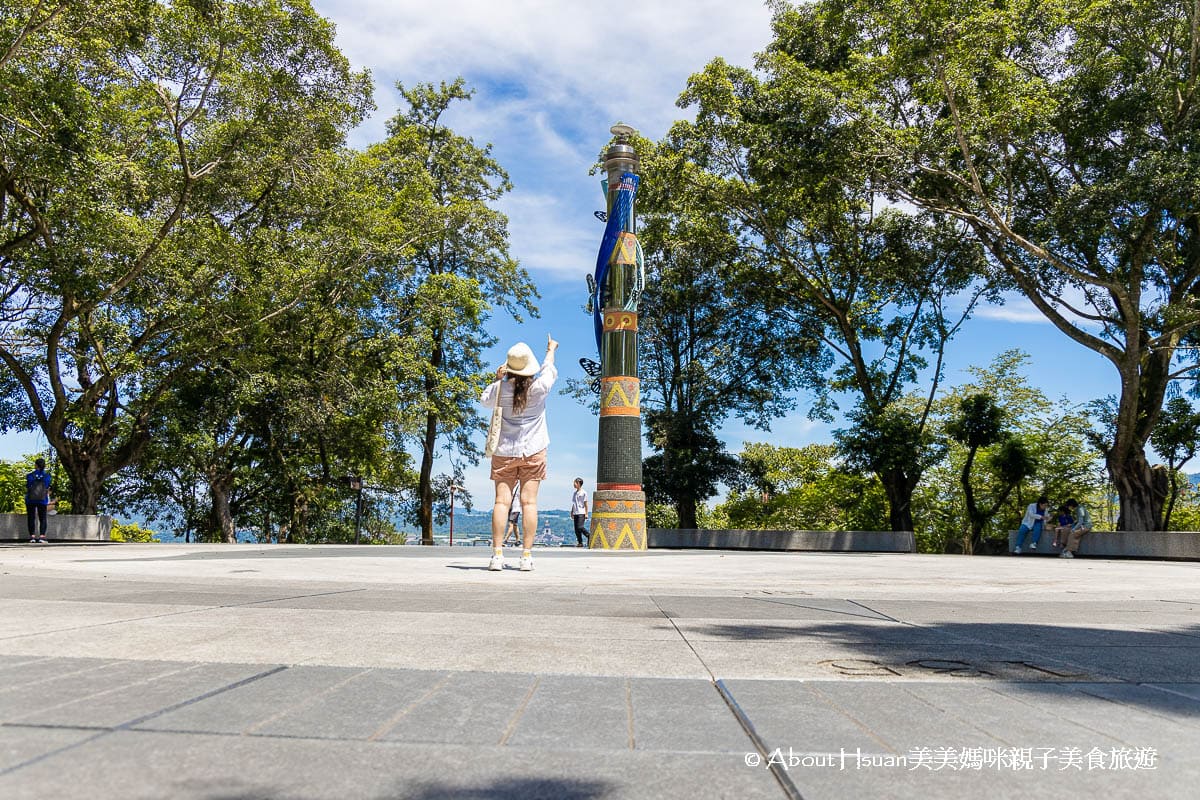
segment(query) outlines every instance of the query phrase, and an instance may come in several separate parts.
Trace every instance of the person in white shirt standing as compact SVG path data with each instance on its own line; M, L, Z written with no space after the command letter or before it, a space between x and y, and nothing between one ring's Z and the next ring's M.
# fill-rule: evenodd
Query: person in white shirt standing
M583 491L583 478L575 478L574 483L574 489L571 506L571 512L574 524L574 531L577 538L577 547L584 547L590 535L585 523L588 515L588 500L587 493Z
M522 571L533 570L532 547L537 528L537 497L540 484L547 474L547 448L550 441L546 421L546 401L558 374L553 358L559 344L548 335L547 350L541 366L526 343L515 344L507 353L506 363L496 370L497 379L484 390L480 403L490 409L501 407L500 437L491 460L491 476L496 488L496 498L492 516L493 553L487 569L494 571L504 570L504 561L502 545L515 485L520 484L519 496L522 513L523 550L519 565Z
M520 518L521 508L518 484L513 491L504 540L503 544L507 546L510 535L513 539L514 546L521 544L521 539Z

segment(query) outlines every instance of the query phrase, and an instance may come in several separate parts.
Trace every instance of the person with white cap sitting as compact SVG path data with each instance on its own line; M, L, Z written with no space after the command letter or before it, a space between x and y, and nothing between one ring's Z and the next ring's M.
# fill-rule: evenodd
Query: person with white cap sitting
M537 497L540 484L547 476L547 448L550 441L546 421L546 401L558 374L553 358L559 343L548 336L547 351L540 367L530 347L522 341L508 350L506 362L495 371L497 379L484 390L480 402L487 408L500 408L499 437L492 454L491 477L495 483L496 498L492 516L493 553L487 569L498 572L504 568L503 541L515 485L519 484L519 499L522 511L523 552L520 561L520 571L533 570L532 547L537 528Z

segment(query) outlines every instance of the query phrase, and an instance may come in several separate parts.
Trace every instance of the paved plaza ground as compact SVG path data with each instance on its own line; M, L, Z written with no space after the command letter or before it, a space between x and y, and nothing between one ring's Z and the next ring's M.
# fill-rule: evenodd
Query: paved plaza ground
M538 551L536 572L488 573L485 548L126 545L92 546L0 546L0 798L413 799L804 798L1194 798L1200 779L1200 563L864 554Z

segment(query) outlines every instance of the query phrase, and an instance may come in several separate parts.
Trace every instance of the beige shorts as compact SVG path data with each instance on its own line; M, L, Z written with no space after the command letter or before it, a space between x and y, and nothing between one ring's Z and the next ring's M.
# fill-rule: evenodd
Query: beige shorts
M492 456L490 479L513 485L519 482L545 480L547 473L547 450L543 449L537 453L526 456L509 457L503 456Z

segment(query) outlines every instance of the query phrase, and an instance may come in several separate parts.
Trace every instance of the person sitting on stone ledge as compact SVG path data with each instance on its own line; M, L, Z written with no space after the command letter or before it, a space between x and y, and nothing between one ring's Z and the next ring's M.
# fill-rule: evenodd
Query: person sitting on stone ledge
M1080 541L1085 534L1092 532L1092 523L1088 510L1073 498L1067 501L1067 507L1074 517L1074 522L1066 541L1060 557L1073 558L1079 547Z

